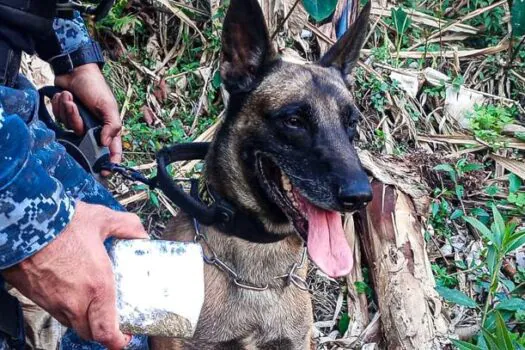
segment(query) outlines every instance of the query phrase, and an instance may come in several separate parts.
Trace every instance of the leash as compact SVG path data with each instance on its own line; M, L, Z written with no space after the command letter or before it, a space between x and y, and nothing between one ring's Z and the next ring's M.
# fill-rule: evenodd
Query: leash
M85 127L86 133L82 136L77 136L74 132L65 130L55 122L45 107L45 98L51 98L57 93L64 91L56 87L52 86L39 89L40 98L39 119L55 132L57 141L63 145L67 151L84 169L98 180L102 180L100 172L104 170L119 174L127 179L145 184L152 190L159 189L177 206L200 223L207 226L213 226L225 234L238 237L254 243L272 243L280 241L286 237L267 232L263 224L254 214L241 210L207 186L212 200L210 204L203 202L199 196L198 183L197 179L173 179L168 169L169 165L178 162L193 160L203 160L206 156L210 147L210 143L202 142L185 143L177 144L163 148L156 154L157 168L157 175L152 178L148 178L138 171L128 167L110 162L108 148L101 145L100 138L102 127L100 123L81 102L74 98ZM188 180L191 184L190 194L186 193L178 182Z
M101 145L100 136L102 125L78 100L74 99L85 127L86 133L82 136L78 136L74 132L65 130L55 122L45 107L45 98L52 98L55 94L64 91L52 85L39 90L40 98L39 119L55 132L57 141L63 145L71 156L89 173L100 181L100 172L105 170L117 174L131 181L143 183L148 186L150 190L159 189L178 207L193 218L196 235L194 241L199 242L210 252L210 256L203 254L204 261L208 264L215 266L229 275L236 286L253 291L263 291L269 289L269 285L258 286L242 279L236 272L220 259L208 243L207 238L200 232L199 225L213 226L225 234L238 237L254 243L273 243L284 239L284 237L266 232L263 224L254 216L241 211L207 186L212 201L209 205L200 199L197 179L179 178L173 180L168 169L169 165L180 161L199 160L204 160L210 147L210 143L182 143L163 148L156 154L157 168L157 175L152 178L145 177L141 172L126 166L110 162L108 148ZM272 278L286 280L288 285L294 285L305 292L309 289L305 279L295 273L305 266L307 253L305 247L299 262L293 264L289 272ZM188 195L177 182L190 182L190 192Z

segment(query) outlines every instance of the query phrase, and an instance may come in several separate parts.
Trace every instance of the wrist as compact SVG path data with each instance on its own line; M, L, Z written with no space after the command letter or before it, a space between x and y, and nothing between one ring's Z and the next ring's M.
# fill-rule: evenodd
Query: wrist
M55 85L61 88L69 91L73 90L72 86L74 86L74 82L77 77L85 75L98 75L102 76L102 73L98 64L94 63L87 63L89 64L82 65L75 68L70 72L65 74L57 75L55 77Z
M77 68L89 64L96 64L102 67L104 63L104 59L100 45L95 41L90 40L79 47L76 50L56 56L50 59L49 62L56 76L72 73L76 67Z

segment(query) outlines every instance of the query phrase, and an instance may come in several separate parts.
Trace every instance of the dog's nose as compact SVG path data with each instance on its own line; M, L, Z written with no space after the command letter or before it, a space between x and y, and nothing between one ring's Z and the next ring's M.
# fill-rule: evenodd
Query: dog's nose
M344 209L350 211L357 210L362 208L372 200L372 192L370 184L366 181L359 181L341 185L338 194L338 198L340 203Z

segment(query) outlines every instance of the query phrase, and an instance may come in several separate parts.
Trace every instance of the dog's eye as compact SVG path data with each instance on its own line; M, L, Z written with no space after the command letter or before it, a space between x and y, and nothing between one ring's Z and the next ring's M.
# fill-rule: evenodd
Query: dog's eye
M305 125L302 119L296 116L291 116L284 120L284 125L289 128L294 129L304 129L305 127Z

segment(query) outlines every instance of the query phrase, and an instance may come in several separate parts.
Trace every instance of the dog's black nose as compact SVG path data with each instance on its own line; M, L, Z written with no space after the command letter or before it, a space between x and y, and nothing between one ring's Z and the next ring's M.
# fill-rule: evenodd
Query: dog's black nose
M350 211L357 210L362 208L372 200L372 192L370 184L366 181L360 181L356 182L353 182L341 185L339 189L338 198L342 207L346 210Z

